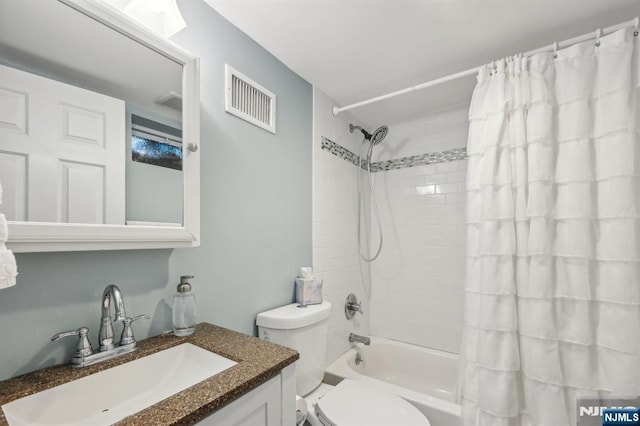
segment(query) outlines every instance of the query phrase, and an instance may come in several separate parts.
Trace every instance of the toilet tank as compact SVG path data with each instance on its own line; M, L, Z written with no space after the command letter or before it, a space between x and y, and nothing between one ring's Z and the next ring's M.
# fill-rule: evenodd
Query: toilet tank
M259 338L294 349L301 355L296 365L296 386L298 395L305 396L319 386L322 381L326 364L328 321L331 310L331 304L326 301L320 304L300 307L295 303L257 314L257 322Z

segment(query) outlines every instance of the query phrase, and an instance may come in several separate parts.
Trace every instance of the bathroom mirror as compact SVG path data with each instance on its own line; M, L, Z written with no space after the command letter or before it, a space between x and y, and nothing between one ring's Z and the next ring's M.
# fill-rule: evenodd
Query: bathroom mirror
M61 0L41 2L18 0L3 0L0 6L0 179L4 192L0 210L9 220L9 248L17 252L186 247L199 245L199 173L199 64L197 59L98 0Z

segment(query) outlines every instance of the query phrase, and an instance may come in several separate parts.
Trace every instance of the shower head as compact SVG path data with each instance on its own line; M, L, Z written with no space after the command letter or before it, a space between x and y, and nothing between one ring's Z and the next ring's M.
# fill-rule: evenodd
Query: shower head
M370 140L373 145L376 145L382 142L382 141L386 136L388 132L388 127L386 126L382 126L375 130L371 136Z
M369 133L360 126L349 124L349 130L352 134L355 129L360 130L366 140L370 141L374 145L380 144L386 136L388 132L388 126L382 126L377 129L371 134Z

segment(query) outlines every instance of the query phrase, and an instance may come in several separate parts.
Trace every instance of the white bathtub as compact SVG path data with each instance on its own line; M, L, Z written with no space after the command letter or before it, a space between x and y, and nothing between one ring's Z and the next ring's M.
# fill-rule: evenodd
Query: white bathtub
M414 405L429 419L432 426L455 426L461 424L461 407L454 400L458 361L458 355L376 337L371 337L371 346L359 344L341 356L327 367L325 374L325 381L330 384L336 384L344 378L348 378L365 381L402 397ZM358 366L354 363L358 350L364 360Z

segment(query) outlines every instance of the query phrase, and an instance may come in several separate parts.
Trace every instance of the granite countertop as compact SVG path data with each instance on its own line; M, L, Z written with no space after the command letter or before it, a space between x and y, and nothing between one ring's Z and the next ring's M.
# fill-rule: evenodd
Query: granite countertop
M50 367L0 382L0 406L12 401L130 361L187 342L226 357L238 363L234 366L121 421L116 425L184 425L193 424L230 402L278 374L280 370L296 361L299 357L297 351L250 336L206 323L197 324L196 331L193 335L181 338L168 333L138 342L138 349L134 352L91 366L75 369L68 365ZM3 413L0 409L0 425L8 425Z

